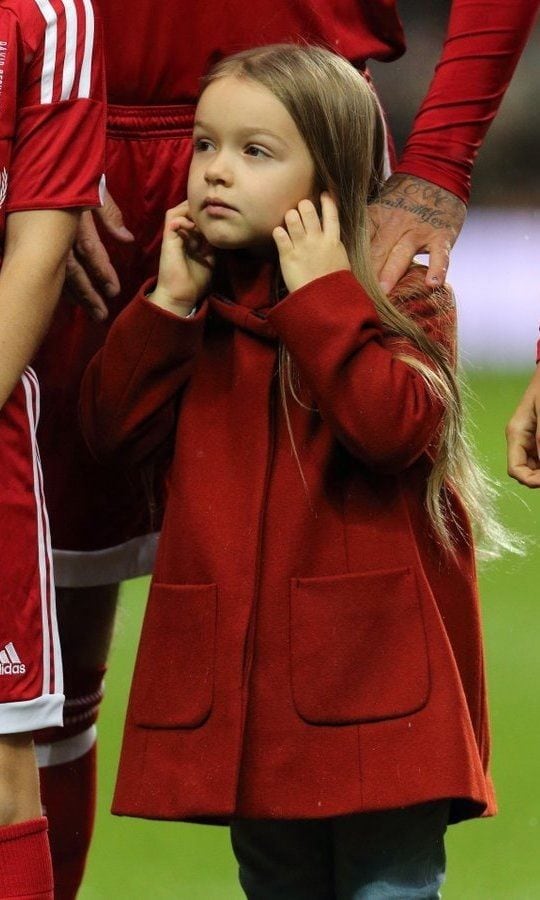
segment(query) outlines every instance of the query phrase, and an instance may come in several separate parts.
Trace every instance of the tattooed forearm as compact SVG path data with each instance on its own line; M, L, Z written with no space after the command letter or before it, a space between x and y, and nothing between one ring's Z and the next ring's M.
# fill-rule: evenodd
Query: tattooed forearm
M398 174L390 177L383 187L379 196L375 202L389 209L399 209L415 215L420 221L437 229L459 230L465 214L465 206L459 198L449 192L418 177L404 174ZM460 223L456 229L456 220Z

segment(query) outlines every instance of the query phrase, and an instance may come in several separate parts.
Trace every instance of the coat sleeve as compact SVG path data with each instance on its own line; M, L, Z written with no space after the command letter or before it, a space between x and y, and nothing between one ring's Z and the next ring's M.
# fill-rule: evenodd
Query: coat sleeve
M121 450L123 460L131 464L144 461L166 442L174 432L179 394L191 374L202 340L206 308L205 302L195 316L186 319L167 312L148 301L144 293L146 285L113 324L103 347L89 363L82 381L80 399L80 415L82 431L90 450L97 459L105 462Z
M406 339L386 335L373 303L354 276L349 271L340 271L316 280L291 294L270 312L269 318L291 355L321 415L347 449L368 466L394 472L410 466L436 439L444 410L441 402L434 397L423 376L399 356L413 356L433 368L433 362ZM448 360L452 366L455 349L455 308L449 287L435 292L423 286L423 267L410 271L398 285L393 299L396 306L420 325L428 336L443 346Z

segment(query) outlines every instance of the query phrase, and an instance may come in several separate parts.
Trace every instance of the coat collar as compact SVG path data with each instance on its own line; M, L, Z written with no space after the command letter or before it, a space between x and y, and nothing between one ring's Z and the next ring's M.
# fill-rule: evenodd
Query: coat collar
M277 335L267 318L268 311L284 294L284 290L279 290L279 270L275 261L262 261L230 253L219 261L218 271L216 276L214 289L208 300L212 312L217 318L222 319L244 330L272 341L277 340Z

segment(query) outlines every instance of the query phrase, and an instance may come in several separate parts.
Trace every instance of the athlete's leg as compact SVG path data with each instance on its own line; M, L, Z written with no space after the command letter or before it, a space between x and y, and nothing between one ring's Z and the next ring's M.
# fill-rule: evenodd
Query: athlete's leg
M8 898L24 898L28 900L53 900L52 868L47 837L47 821L41 814L38 777L32 739L28 734L0 735L0 897L4 900Z
M34 372L26 370L0 415L0 465L2 488L0 495L0 560L2 571L0 586L0 898L52 899L52 872L46 821L41 812L36 761L30 732L35 728L57 726L62 722L63 689L52 577L50 545L39 458L35 442L35 425L39 408L39 391Z
M82 879L94 823L96 791L96 721L102 694L102 684L113 629L118 591L117 584L90 588L57 588L58 618L63 658L66 699L64 717L64 728L51 729L38 735L37 753L40 767L41 789L44 810L49 818L49 831L55 878L56 900L70 900L75 897Z

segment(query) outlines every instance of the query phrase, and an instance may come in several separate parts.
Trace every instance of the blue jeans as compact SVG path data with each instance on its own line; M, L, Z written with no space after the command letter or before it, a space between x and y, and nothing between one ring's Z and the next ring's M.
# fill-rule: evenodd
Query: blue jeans
M240 882L248 900L409 900L421 898L436 900L445 875L444 836L448 819L449 801L435 801L430 803L394 810L317 820L235 820L231 826L232 846L239 865Z

